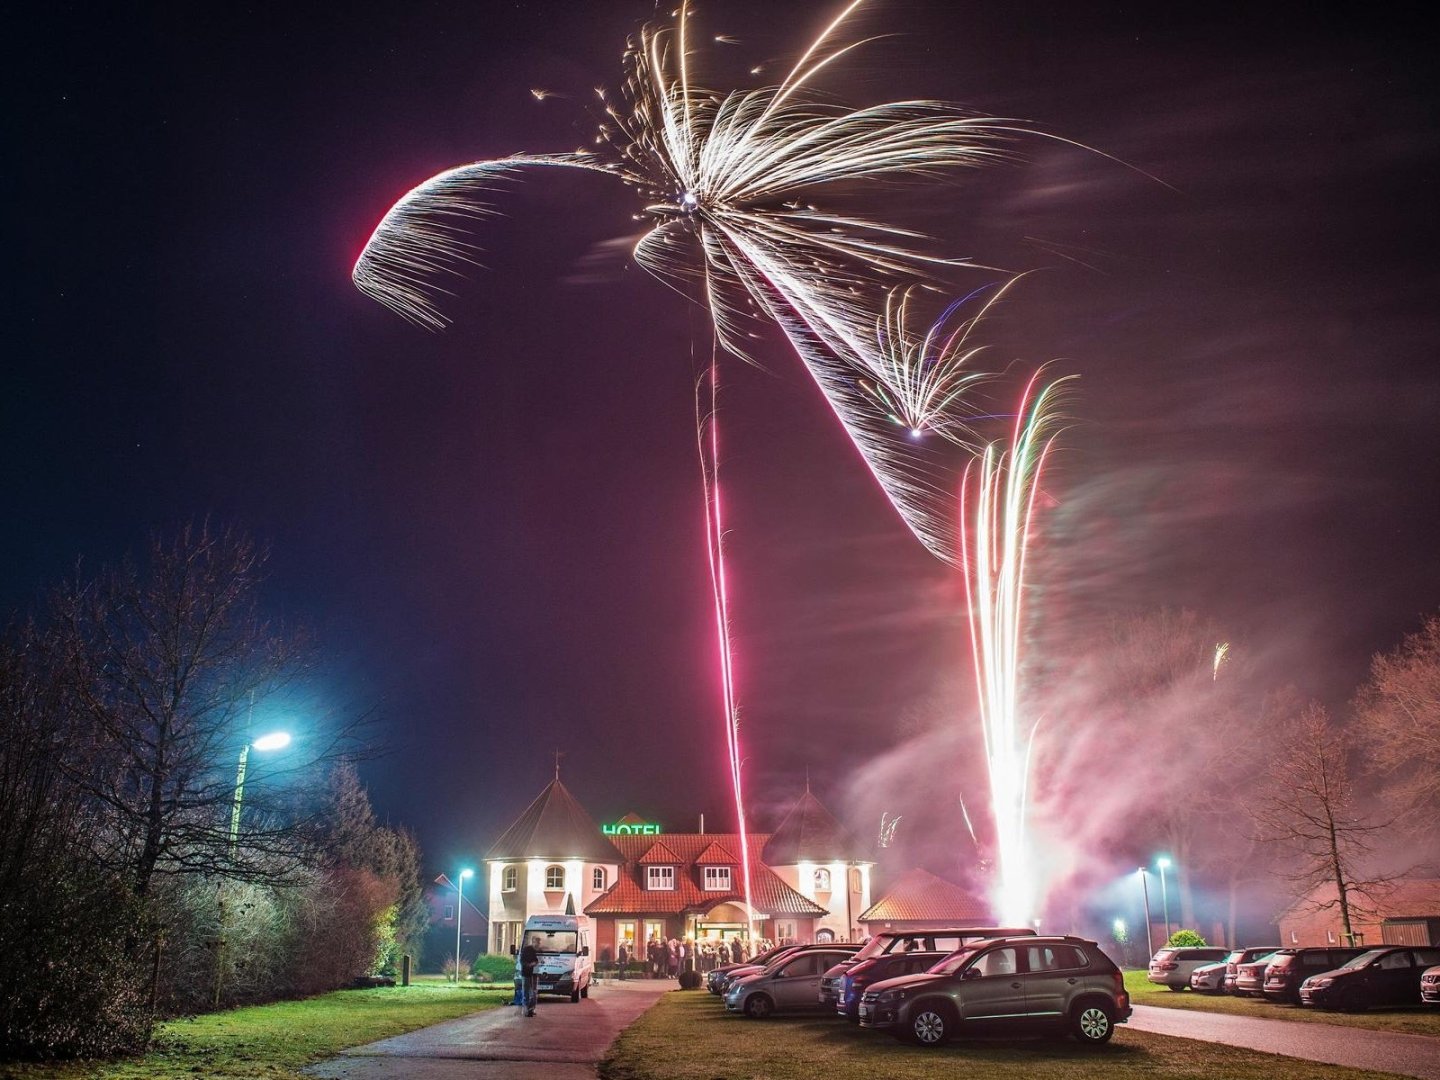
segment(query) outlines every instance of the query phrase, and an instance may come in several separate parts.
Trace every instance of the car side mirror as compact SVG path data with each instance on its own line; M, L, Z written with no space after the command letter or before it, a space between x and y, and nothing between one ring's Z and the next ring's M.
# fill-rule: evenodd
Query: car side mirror
M518 948L514 946L510 950L510 955L514 956L518 955Z
M961 975L962 980L971 980L980 978L982 975L981 971L977 968L972 967L965 970Z

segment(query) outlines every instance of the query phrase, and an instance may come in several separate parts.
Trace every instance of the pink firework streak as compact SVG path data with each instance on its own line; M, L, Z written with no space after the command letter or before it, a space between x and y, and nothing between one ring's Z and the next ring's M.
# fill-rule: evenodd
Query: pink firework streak
M717 357L713 355L708 373L709 411L699 408L697 431L704 489L708 555L717 627L718 650L728 756L739 832L748 936L755 940L749 844L742 783L742 757L739 744L739 722L733 668L733 656L724 547L724 532L719 474L719 463Z
M1007 925L1028 925L1037 915L1038 894L1027 833L1029 767L1036 724L1027 725L1022 715L1020 685L1025 569L1039 478L1053 442L1050 411L1058 381L1035 392L1039 375L1031 378L1022 397L1009 452L1001 451L994 442L965 471L961 487L961 509L969 508L972 474L975 486L973 530L960 529L977 692L989 778L999 877L997 904L1000 920Z

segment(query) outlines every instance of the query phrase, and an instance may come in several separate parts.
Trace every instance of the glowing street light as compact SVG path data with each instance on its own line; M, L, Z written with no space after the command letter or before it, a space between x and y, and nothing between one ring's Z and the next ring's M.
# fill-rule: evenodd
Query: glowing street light
M1165 856L1161 856L1156 859L1162 890L1162 904L1165 929L1165 938L1167 945L1171 936L1170 924L1168 914L1168 897L1165 872L1171 865L1171 860Z
M463 884L465 879L473 876L474 872L471 868L464 868L459 873L457 883L456 928L456 977L457 987L460 981L461 963L461 928L463 916Z
M248 742L243 746L239 756L237 775L233 799L229 838L230 855L233 859L238 840L244 784L249 752L252 748L263 752L283 749L291 743L291 734L282 731L267 734Z
M1150 912L1148 898L1148 873L1144 866L1137 868L1137 873L1140 877L1144 907L1144 917L1146 933L1148 955L1154 957Z

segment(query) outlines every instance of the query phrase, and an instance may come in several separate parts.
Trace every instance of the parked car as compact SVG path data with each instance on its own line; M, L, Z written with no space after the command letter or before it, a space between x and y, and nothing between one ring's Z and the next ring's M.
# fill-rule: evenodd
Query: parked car
M1357 947L1308 947L1281 949L1271 959L1267 969L1263 986L1263 994L1267 1000L1296 1003L1300 1001L1300 986L1308 976L1333 970L1367 950Z
M1272 955L1278 950L1278 946L1250 947L1234 950L1227 959L1222 993L1238 994L1237 984L1240 966L1264 960ZM1263 971L1255 986L1257 996L1263 981Z
M761 968L781 952L799 946L776 946L742 963L731 963L718 966L706 974L706 989L713 994L721 994L720 986L725 977L740 967L752 967Z
M761 973L770 967L800 953L820 949L840 952L846 956L852 955L862 947L857 944L832 944L814 944L794 945L782 947L765 954L764 962L740 966L724 974L718 981L718 995L724 1000L729 991L737 982Z
M1266 973L1270 964L1283 950L1277 950L1250 962L1238 964L1232 992L1236 997L1263 997L1263 989Z
M821 1004L825 1006L827 997L832 1008L840 992L841 980L846 970L852 966L878 957L919 951L947 955L974 941L1000 937L1032 936L1037 932L1032 928L982 927L970 926L906 931L884 931L871 937L856 954L826 972L821 984Z
M1228 955L1228 950L1216 947L1165 947L1156 952L1149 965L1147 977L1149 982L1167 986L1172 991L1183 991L1189 987L1190 977L1197 967L1225 960Z
M1193 971L1190 978L1190 988L1195 991L1220 994L1233 992L1234 977L1239 964L1257 959L1276 950L1277 946L1234 949L1221 962L1202 965Z
M891 952L847 965L838 965L827 972L821 984L820 995L820 1006L830 1008L853 1023L858 1023L860 998L865 989L874 983L906 975L923 973L947 957L951 953L926 951Z
M1440 966L1436 966L1427 969L1421 976L1421 1001L1426 1004L1440 1006Z
M1076 937L1033 936L995 939L979 942L944 959L927 972L874 983L862 994L858 1017L862 1027L884 1030L927 1046L939 1046L964 1031L1044 1029L1069 1031L1083 1042L1099 1044L1110 1040L1115 1024L1127 1021L1132 1009L1120 970L1095 942Z
M1414 1005L1420 1001L1422 975L1429 966L1440 964L1440 948L1413 948L1400 946L1375 948L1364 952L1333 970L1309 976L1300 986L1299 995L1302 1004L1350 1012L1378 1006Z
M821 978L829 968L857 950L860 946L828 945L823 947L803 949L773 963L760 972L732 983L725 996L726 1009L753 1019L762 1019L781 1012L817 1011L819 1007L818 991Z

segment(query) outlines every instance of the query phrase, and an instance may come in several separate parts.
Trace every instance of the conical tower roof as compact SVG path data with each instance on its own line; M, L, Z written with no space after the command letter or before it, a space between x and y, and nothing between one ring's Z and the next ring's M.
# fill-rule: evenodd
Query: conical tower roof
M624 861L619 852L602 834L600 828L558 778L551 782L487 852L486 860L516 860L534 858L561 860L572 859L614 864Z
M859 846L853 837L819 801L808 787L783 820L764 847L762 856L765 863L772 866L812 862L853 861L861 855Z

